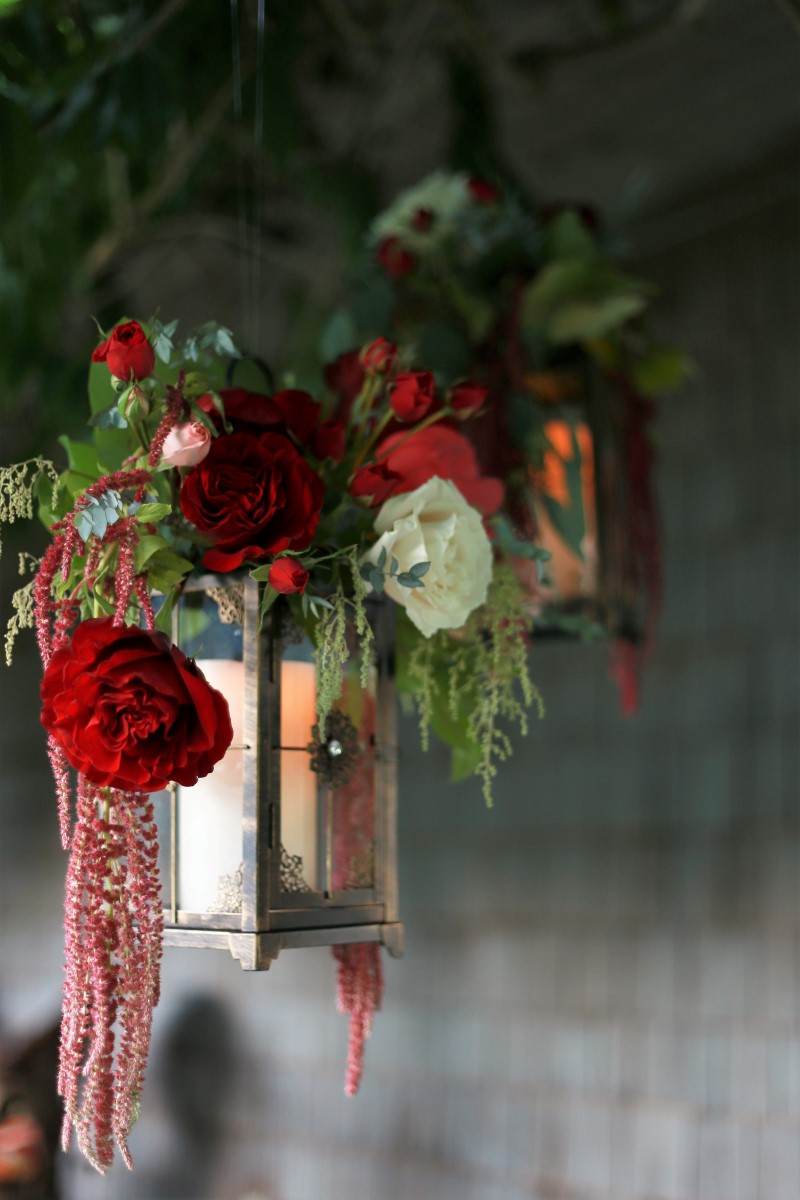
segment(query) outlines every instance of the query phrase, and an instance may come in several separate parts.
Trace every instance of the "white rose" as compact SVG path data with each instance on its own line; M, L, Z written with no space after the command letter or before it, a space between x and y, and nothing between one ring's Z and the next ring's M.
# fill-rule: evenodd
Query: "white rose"
M385 549L385 592L405 608L411 621L427 638L440 629L459 629L473 610L485 601L492 574L492 549L479 512L469 504L453 483L434 476L415 491L395 496L384 503L374 524L375 531L382 535L364 559L375 564ZM407 572L417 563L430 562L430 567L422 579L423 587L407 588L389 576L392 558L397 560L399 573Z

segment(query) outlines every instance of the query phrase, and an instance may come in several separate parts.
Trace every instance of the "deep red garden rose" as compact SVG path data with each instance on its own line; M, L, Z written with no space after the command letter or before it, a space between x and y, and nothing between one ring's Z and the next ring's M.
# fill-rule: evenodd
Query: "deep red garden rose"
M244 432L258 434L267 431L278 431L282 424L282 413L270 396L238 387L222 388L219 393L222 400L226 419L230 424L232 432ZM211 396L207 394L198 398L197 405L211 417L220 433L224 429L216 406Z
M379 445L376 452L377 461L399 477L385 495L395 495L415 490L434 476L453 482L468 502L488 516L495 512L502 504L504 493L503 484L499 479L481 475L475 450L465 436L454 429L438 424L409 434L403 432L392 434Z
M346 448L346 439L344 422L335 418L331 418L322 422L315 431L313 442L313 450L316 457L321 460L329 458L336 462L341 462L344 456Z
M238 568L245 561L259 561L288 549L303 550L310 544L317 527L324 495L324 484L285 434L264 433L259 438L241 432L216 438L206 459L183 477L180 498L181 509L188 520L215 545L203 555L203 564L211 570L226 572Z
M350 495L356 498L368 498L373 506L381 504L394 492L397 484L401 482L401 476L396 472L388 468L385 462L378 462L361 467L355 474L349 489ZM397 488L399 492L405 489Z
M362 349L359 356L361 365L366 373L372 375L385 373L391 370L397 354L397 346L382 336L380 336Z
M409 273L416 264L416 258L410 251L405 248L397 237L391 236L381 240L376 250L376 259L387 275L394 279L400 279Z
M308 393L293 389L282 391L272 397L240 388L224 388L219 394L223 402L225 416L231 427L231 431L258 434L265 432L289 433L303 446L308 444L319 422L321 407ZM223 427L210 394L199 397L198 405L211 416L220 431Z
M419 371L402 373L397 376L392 387L390 398L391 406L397 419L407 423L420 420L429 412L435 396L435 385L432 373Z
M458 415L460 419L466 419L477 413L484 406L488 393L487 389L469 380L465 380L454 385L449 394L449 405Z
M499 189L486 180L479 177L470 177L467 182L467 188L473 200L480 204L489 205L497 203L500 197Z
M292 594L304 592L309 578L309 572L295 559L289 556L277 558L270 567L268 577L268 582L271 587L281 594Z
M171 780L187 787L209 774L231 744L233 734L227 701L206 680L197 666L162 634L133 627L115 627L111 616L82 621L69 641L54 651L41 683L42 723L60 746L68 762L94 784L130 791L151 792L164 789Z
M115 327L107 340L96 348L92 355L92 362L105 362L111 374L128 382L132 377L137 380L143 379L151 374L155 365L155 353L141 325L134 320Z

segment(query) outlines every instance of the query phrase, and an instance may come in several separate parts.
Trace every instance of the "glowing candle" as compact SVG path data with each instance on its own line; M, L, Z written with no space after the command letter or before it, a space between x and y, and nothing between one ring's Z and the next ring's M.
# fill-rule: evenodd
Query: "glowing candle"
M216 903L221 877L234 875L242 863L244 680L244 664L238 660L196 660L209 683L224 695L229 705L234 734L231 747L212 773L192 787L179 789L178 840L178 905L184 912L209 912ZM317 777L311 770L307 748L316 718L316 687L314 663L283 661L281 672L281 746L294 749L281 749L281 842L288 854L301 856L303 880L314 890L318 885Z
M302 872L305 882L314 890L318 890L318 834L317 779L310 766L310 758L306 749L311 739L311 728L316 720L316 684L314 663L299 661L283 661L281 673L281 746L294 749L281 749L281 842L288 854L301 856L303 865Z
M210 684L224 695L229 705L233 730L233 741L227 753L210 774L192 787L179 789L178 830L178 902L181 909L192 912L210 911L215 902L221 877L234 875L242 863L244 682L244 664L239 661L223 659L198 659L197 664Z

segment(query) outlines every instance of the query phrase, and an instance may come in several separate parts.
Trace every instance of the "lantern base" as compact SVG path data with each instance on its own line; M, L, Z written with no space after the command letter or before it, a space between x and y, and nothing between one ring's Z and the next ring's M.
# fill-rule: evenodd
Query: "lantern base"
M404 948L404 926L399 923L380 924L348 926L317 929L254 933L223 930L184 929L172 927L164 930L164 946L228 950L245 971L267 971L282 949L303 948L370 942L381 942L393 958L402 956Z

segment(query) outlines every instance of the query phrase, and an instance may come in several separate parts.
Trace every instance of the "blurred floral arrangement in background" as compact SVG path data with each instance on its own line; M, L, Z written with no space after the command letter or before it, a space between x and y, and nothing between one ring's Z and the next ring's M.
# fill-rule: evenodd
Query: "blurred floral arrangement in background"
M533 205L522 195L466 173L436 172L405 192L373 220L365 240L364 258L325 333L326 350L345 350L330 377L343 394L357 382L356 357L347 348L378 331L408 347L447 385L467 376L492 396L482 419L466 428L483 471L503 482L504 497L500 512L515 540L545 546L553 555L545 574L517 564L517 573L528 584L534 629L591 637L607 632L612 640L612 672L619 682L623 712L636 711L641 667L653 646L661 597L661 561L657 507L653 482L655 397L681 385L691 367L681 349L657 340L648 325L656 288L618 266L620 233L605 226L599 214L585 205ZM596 595L598 546L596 491L626 548L606 544L606 556L616 573L617 606ZM614 444L604 467L593 443L589 409L601 407ZM596 450L598 466L617 479L594 478Z

